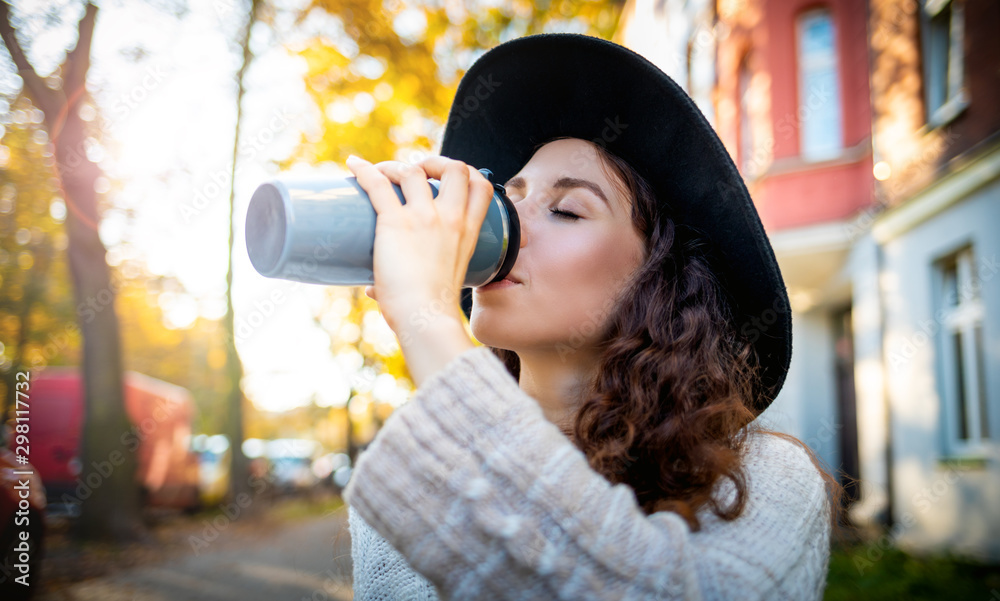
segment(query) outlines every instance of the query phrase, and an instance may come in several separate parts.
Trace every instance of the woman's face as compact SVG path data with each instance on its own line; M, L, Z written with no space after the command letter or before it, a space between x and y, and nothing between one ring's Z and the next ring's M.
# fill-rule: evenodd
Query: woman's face
M485 345L521 352L555 350L563 357L574 351L590 349L598 342L606 319L627 279L645 258L644 240L631 223L631 204L591 143L578 139L560 139L542 146L519 173L506 183L507 194L516 207L521 227L520 251L508 277L518 282L513 285L494 285L474 289L470 323L474 336Z

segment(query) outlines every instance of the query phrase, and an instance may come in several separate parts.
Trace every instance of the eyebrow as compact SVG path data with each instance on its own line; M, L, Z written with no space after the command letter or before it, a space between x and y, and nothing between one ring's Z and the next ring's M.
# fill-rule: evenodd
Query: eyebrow
M561 177L551 186L556 189L561 189L584 188L590 191L597 196L611 209L611 204L601 188L595 183L585 179L569 177ZM520 176L515 176L505 184L504 188L526 188L526 181Z

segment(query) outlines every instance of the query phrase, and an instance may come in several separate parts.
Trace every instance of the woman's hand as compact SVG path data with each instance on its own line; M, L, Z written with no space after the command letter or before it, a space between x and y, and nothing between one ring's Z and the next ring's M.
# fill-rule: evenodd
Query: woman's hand
M479 172L462 162L438 156L426 159L415 165L392 161L373 164L352 155L346 163L370 198L377 215L374 249L374 286L366 289L366 294L376 300L384 317L399 339L408 366L417 385L455 356L473 345L464 328L459 298L469 262L474 251L480 229L493 195L493 185ZM436 200L427 183L428 178L440 179L441 185ZM407 202L404 206L391 188L392 182L400 185Z

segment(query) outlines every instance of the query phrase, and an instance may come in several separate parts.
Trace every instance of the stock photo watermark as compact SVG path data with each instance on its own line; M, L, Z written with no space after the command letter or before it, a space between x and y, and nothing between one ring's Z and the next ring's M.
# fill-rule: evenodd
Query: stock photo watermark
M178 209L185 223L189 223L200 214L221 196L227 196L231 185L232 162L225 167L216 169L207 177L208 181L199 187L189 201L182 203ZM271 117L266 126L254 134L241 140L238 147L237 165L234 172L237 176L242 172L243 168L239 163L241 159L252 160L272 142L279 133L286 129L291 122L290 114L287 107L282 107L272 111Z
M13 413L14 425L14 437L10 448L14 455L17 466L2 477L11 482L11 494L16 495L16 501L13 513L13 536L7 561L2 564L3 574L2 582L16 573L13 580L19 585L30 586L32 557L39 552L41 541L37 539L33 540L32 519L38 520L42 517L33 515L31 499L33 493L37 496L40 491L32 485L32 481L38 478L29 462L30 450L30 398L31 371L18 371L15 375L15 404ZM14 564L8 563L13 558Z

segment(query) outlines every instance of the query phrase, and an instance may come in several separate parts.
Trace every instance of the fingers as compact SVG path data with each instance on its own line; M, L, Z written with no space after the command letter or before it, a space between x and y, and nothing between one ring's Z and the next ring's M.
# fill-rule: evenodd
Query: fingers
M377 214L397 209L403 204L392 187L394 183L400 186L406 203L423 210L430 210L433 197L431 188L427 181L428 175L421 167L397 161L386 161L374 164L351 154L345 163L355 176L363 189L368 193Z
M381 214L398 209L402 205L392 186L392 182L373 164L352 154L345 163L357 179L358 183L367 193L377 214Z
M493 200L494 187L480 172L461 161L435 155L415 165L392 161L375 164L353 156L347 162L348 167L357 178L359 185L368 193L377 214L382 215L391 211L392 218L382 222L385 230L427 247L439 266L434 281L461 281L478 240L483 221ZM441 181L436 200L427 181L429 177ZM376 286L367 286L364 294L377 302ZM404 207L392 184L397 183L406 199Z
M467 185L474 182L478 181L480 185L488 185L492 191L492 184L477 170L461 161L442 156L432 156L422 160L417 164L431 177L436 178L444 182L446 178L456 178Z
M396 161L383 161L374 166L390 181L400 185L407 204L426 210L431 209L433 200L432 190L428 182L428 174L418 166Z
M493 185L482 173L461 161L441 156L434 156L423 160L419 164L429 176L439 179L442 183L438 201L451 202L456 205L461 205L463 212L472 210L476 228L481 223L493 193ZM482 216L477 215L481 210Z
M478 241L478 235L493 198L494 190L492 183L479 171L461 161L439 156L432 156L418 163L428 175L441 180L441 188L437 200L442 210L449 209L453 212L457 224L461 224L467 234L462 238L461 247L463 255L472 253Z
M472 232L478 233L493 200L494 190L493 186L481 173L469 166L470 175L472 186L466 217L466 227ZM473 247L478 240L478 234L472 241Z
M402 204L392 188L392 183L398 183L408 204L415 210L433 212L455 224L461 224L473 232L479 231L493 197L493 185L477 170L461 161L441 156L432 156L415 165L394 161L386 161L374 164L352 155L347 162L348 167L371 198L373 206L378 214L398 209ZM436 201L427 182L427 178L436 178L441 182Z
M467 192L469 188L470 174L464 163L440 157L434 157L434 159L443 159L443 161L428 159L420 163L421 167L432 177L439 179L441 183L437 201L443 208L452 208L460 214L465 214L467 202Z

